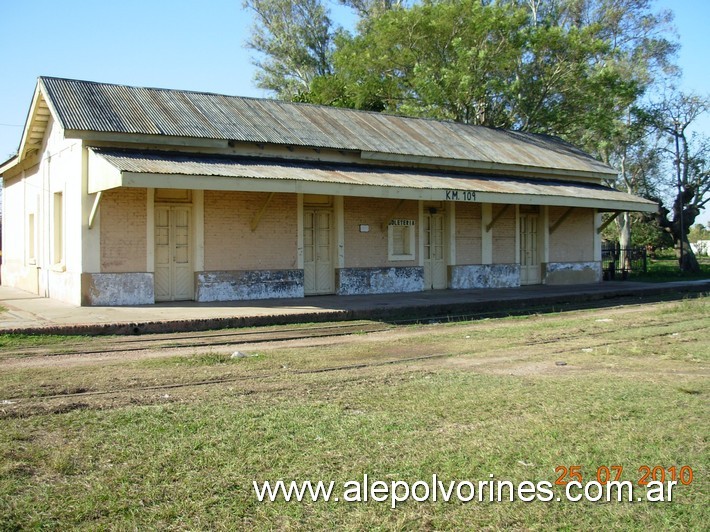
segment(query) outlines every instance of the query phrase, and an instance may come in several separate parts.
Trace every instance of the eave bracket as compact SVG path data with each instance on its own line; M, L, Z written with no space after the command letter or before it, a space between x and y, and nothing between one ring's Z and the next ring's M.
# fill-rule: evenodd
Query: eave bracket
M399 210L406 200L402 199L401 199L396 206L385 219L381 227L382 231L385 231L387 227L395 215Z
M486 229L485 227L486 232L490 232L491 230L502 216L505 214L511 205L510 204L506 204L493 218L490 223L486 225Z
M88 229L92 229L93 225L98 209L101 199L102 195L102 191L98 191L95 196L91 211L89 216L88 223Z
M597 228L597 234L601 234L607 226L608 226L624 211L616 211L615 213L604 222L601 224L599 228Z
M549 234L553 234L567 219L570 216L574 209L574 207L569 207L557 220L549 229Z
M273 197L275 193L271 191L267 198L258 212L252 220L250 226L252 233L256 230L266 210L268 205Z

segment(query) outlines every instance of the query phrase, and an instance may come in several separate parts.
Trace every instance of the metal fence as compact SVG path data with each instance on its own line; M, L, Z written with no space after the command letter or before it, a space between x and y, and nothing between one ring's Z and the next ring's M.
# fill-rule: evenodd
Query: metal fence
M647 249L644 247L621 248L617 246L613 246L608 248L602 249L602 262L603 276L604 280L613 280L626 279L629 275L643 273L647 273Z

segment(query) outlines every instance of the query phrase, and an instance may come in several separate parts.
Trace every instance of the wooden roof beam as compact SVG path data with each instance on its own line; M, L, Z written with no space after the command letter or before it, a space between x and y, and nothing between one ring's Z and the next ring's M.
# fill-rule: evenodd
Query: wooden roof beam
M596 229L597 234L601 234L607 226L611 224L623 211L616 211L615 213L604 222L600 225L600 227Z
M490 231L504 214L505 214L511 205L510 204L506 204L493 218L490 223L486 225L486 232L490 232Z
M405 199L401 199L396 206L385 219L382 224L381 227L382 231L385 231L387 227L393 218L396 213L397 213L405 201Z
M275 192L270 192L267 197L265 201L258 212L252 220L250 226L252 232L255 232L266 210L268 205L274 196Z
M549 234L553 234L567 219L571 214L575 207L569 207L557 220L549 229Z

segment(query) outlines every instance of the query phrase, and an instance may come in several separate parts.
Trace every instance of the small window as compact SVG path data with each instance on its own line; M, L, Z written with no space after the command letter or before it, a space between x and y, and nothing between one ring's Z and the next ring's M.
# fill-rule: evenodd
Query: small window
M388 227L388 257L390 261L402 261L415 259L414 244L414 224L410 225L402 225L390 224Z
M57 265L64 263L64 234L63 193L61 192L54 193L53 211L53 263Z
M36 264L36 238L35 217L35 213L29 213L27 223L27 258L28 264L32 265Z

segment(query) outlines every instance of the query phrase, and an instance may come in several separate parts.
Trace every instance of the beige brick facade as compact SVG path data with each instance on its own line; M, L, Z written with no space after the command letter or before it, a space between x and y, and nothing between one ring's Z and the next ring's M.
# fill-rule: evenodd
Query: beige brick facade
M287 269L297 268L297 196L293 194L275 194L269 202L254 232L249 227L269 197L268 193L205 191L204 198L204 262L206 271Z
M456 254L457 264L481 264L482 255L481 220L482 210L480 204L474 203L461 203L456 205Z
M100 210L101 224L101 273L142 272L147 271L147 193L146 189L133 188L120 188L103 192Z
M414 201L407 201L393 214L400 200L392 199L345 197L344 202L344 226L345 268L389 267L418 266L418 247L416 243L419 237L418 202ZM409 261L388 261L388 232L387 227L383 227L389 214L398 219L416 220L414 245L415 253L415 260ZM359 229L362 224L369 225L369 232L363 233Z
M516 211L514 206L509 206L503 215L496 221L494 226L491 230L493 235L493 264L511 264L516 262ZM501 210L505 208L505 205L493 205L492 215L494 220Z
M582 262L594 260L594 211L590 209L574 209L571 213L550 236L549 262ZM551 226L564 215L568 208L562 207L549 207L549 219Z

